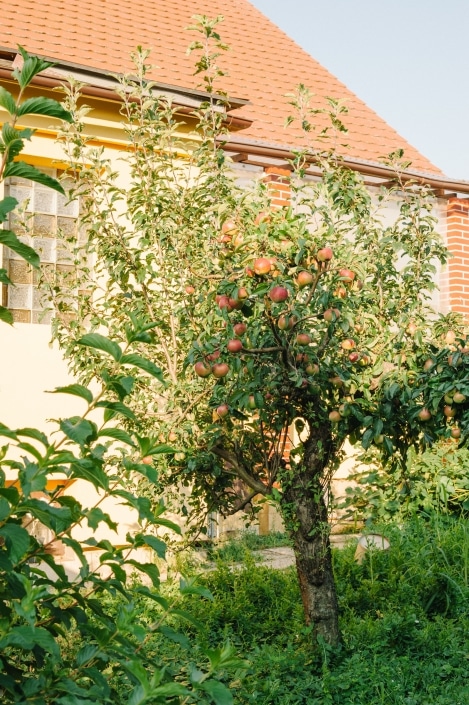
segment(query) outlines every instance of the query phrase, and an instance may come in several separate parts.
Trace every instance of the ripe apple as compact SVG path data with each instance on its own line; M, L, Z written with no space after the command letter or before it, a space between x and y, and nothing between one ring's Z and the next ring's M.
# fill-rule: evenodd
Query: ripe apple
M412 321L408 324L407 328L407 332L408 334L413 336L417 332L418 328L415 322L413 321Z
M350 338L346 338L348 339L344 339L341 343L341 346L343 350L351 350L356 347L356 344L354 340Z
M168 435L168 441L171 442L175 442L177 439L177 435L175 432L171 431Z
M455 426L451 429L451 437L455 439L459 439L461 435L461 429Z
M233 219L227 219L222 225L221 230L223 235L228 235L232 236L236 234L238 231L238 227L236 223Z
M452 366L458 367L462 365L462 361L460 357L457 358L456 359L454 355L449 355L447 359L449 365Z
M243 345L242 341L236 338L228 341L227 346L228 351L232 353L236 353L241 351L243 347Z
M153 464L153 457L149 455L144 457L143 457L140 462L146 465L150 465Z
M233 327L233 331L237 336L241 336L246 332L247 328L246 324L242 322L238 322L240 323L236 323Z
M339 376L338 375L331 377L329 380L334 387L340 388L344 386L344 380Z
M428 421L431 417L432 415L430 411L426 407L422 407L418 414L418 418L422 421Z
M445 337L445 341L447 345L453 345L456 339L456 334L453 330L449 330L446 334Z
M341 418L342 418L340 412L336 410L334 410L329 413L329 419L332 423L336 423L340 422Z
M301 270L297 275L296 282L299 288L303 288L312 284L314 280L314 277L311 272L305 270Z
M217 415L221 418L223 418L227 416L229 412L229 408L227 404L223 403L224 404L219 405L216 410Z
M299 333L296 337L296 342L298 345L305 346L310 344L312 340L311 336L305 333Z
M207 361L212 361L212 362L218 359L220 355L220 350L218 349L210 353L209 353L205 356Z
M306 354L302 353L297 353L295 358L297 363L305 363L308 361L308 357Z
M340 311L337 309L326 309L324 312L324 319L328 322L335 322L340 316Z
M310 363L306 366L305 370L308 375L315 375L319 373L319 365L316 363Z
M256 216L255 221L254 221L256 226L257 226L264 222L270 222L271 218L270 214L268 212L264 211L260 211Z
M278 319L277 324L279 329L284 331L288 329L289 327L289 317L285 315L281 315Z
M353 363L354 363L358 362L360 358L360 354L357 352L351 352L348 357L350 362Z
M264 275L268 274L271 270L271 260L264 257L262 257L255 260L254 265L254 270L255 274L260 275Z
M339 275L344 284L350 283L354 280L355 276L355 273L348 269L344 268L339 270Z
M186 285L185 288L186 293L190 295L191 295L195 293L195 287L191 285Z
M424 371L428 371L433 367L435 363L433 359L429 358L425 361L425 362L423 366Z
M444 415L448 418L453 418L456 414L456 409L449 405L445 405L443 411Z
M280 303L284 301L288 298L289 294L288 290L282 286L274 286L269 292L269 298L275 303Z
M331 260L333 256L333 252L331 248L329 247L325 247L318 250L318 251L316 255L317 260L320 262L326 262Z
M212 367L212 372L215 378L221 378L227 375L230 369L228 364L226 363L215 363Z
M465 402L466 400L466 396L463 394L459 392L455 392L453 396L453 402L457 404L461 404Z
M342 299L346 298L347 294L347 291L344 286L340 286L335 289L334 294L337 298L342 298Z
M226 295L221 295L218 301L218 305L220 309L227 309L228 313L231 309L232 311L232 306L230 304L230 299L231 298Z
M240 287L237 292L237 299L243 301L249 297L249 294L246 288L244 287Z
M204 378L209 376L212 372L211 367L207 366L203 361L198 361L194 366L194 370L196 374L200 377Z

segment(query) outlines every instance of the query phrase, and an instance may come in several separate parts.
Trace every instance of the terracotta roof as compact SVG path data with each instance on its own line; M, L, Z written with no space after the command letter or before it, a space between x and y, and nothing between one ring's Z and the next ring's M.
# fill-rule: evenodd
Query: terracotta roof
M13 50L19 43L33 53L98 69L121 73L132 70L130 54L139 45L152 50L150 61L159 67L154 76L155 80L186 88L196 88L200 79L194 76L194 56L186 56L185 49L196 36L185 31L195 13L213 18L222 14L226 20L219 26L222 38L231 48L219 61L229 74L223 81L223 85L232 96L249 99L251 103L233 112L253 121L252 125L241 133L246 138L285 145L299 139L298 131L284 128L285 117L292 111L285 98L300 82L312 89L320 106L325 97L345 99L350 114L344 118L349 130L346 140L349 145L348 156L374 162L401 146L417 171L438 174L440 170L413 148L383 120L321 65L246 0L132 0L47 0L10 0L2 9L0 18L1 44Z

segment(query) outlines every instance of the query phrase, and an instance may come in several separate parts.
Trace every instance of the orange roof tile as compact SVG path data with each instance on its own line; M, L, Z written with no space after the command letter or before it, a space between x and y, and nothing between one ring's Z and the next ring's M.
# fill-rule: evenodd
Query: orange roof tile
M285 118L291 111L284 94L292 92L300 82L315 92L318 108L326 97L344 99L349 109L345 121L349 129L346 139L349 145L348 156L374 162L397 148L403 148L414 169L435 174L442 173L345 86L246 0L133 0L132 4L123 0L41 0L12 0L2 6L0 45L13 49L21 43L29 52L98 69L119 73L133 70L130 55L139 45L152 50L150 61L159 67L153 76L155 80L184 88L197 88L199 78L194 76L194 57L186 55L185 49L196 36L185 31L195 13L213 18L222 14L226 19L220 27L222 38L232 49L219 59L229 75L223 78L223 87L235 97L249 99L250 103L232 113L254 121L251 126L242 132L243 137L282 145L293 144L299 137L299 132L293 128L284 129Z

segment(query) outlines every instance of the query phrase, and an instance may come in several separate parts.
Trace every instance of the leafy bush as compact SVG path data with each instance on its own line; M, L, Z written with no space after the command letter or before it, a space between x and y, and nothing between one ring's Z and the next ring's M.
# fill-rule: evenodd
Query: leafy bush
M228 540L228 541L210 546L207 553L210 560L220 560L226 562L240 562L244 560L247 554L253 551L276 547L291 546L291 541L285 533L277 532L273 532L267 535L260 535L252 531L243 531L239 537Z
M417 453L413 448L409 449L405 467L400 465L376 467L372 470L353 476L358 483L357 487L349 488L346 506L351 507L355 517L378 521L405 520L415 514L442 514L467 515L469 511L469 448L459 447L452 441L443 441L422 453Z

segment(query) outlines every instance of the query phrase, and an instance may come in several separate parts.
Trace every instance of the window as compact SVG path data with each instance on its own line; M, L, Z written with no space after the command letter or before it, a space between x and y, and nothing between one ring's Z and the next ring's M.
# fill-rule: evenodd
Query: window
M3 253L3 264L13 285L3 285L3 303L11 312L15 322L49 324L53 313L47 309L46 297L38 286L41 277L45 279L52 285L56 283L72 285L75 278L75 269L72 256L67 246L67 240L76 236L79 201L68 202L68 199L57 192L38 183L18 177L11 177L5 181L5 193L17 199L20 205L11 215L7 227L15 232L22 242L31 246L39 253L41 261L41 272L34 270L15 253L5 247ZM42 169L46 173L57 178L56 169Z

